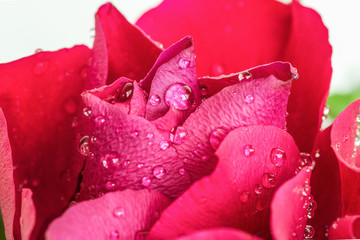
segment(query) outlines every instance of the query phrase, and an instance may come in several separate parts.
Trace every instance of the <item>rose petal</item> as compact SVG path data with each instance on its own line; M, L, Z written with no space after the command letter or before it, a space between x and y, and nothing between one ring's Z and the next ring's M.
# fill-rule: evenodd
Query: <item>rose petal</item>
M13 176L13 165L11 153L12 153L11 148L8 137L6 120L3 113L2 109L0 107L0 163L1 161L0 170L0 201L1 211L3 219L5 229L5 233L6 239L10 240L14 240L13 229L13 225L15 210L15 188Z
M273 238L277 240L300 239L303 237L306 223L307 221L308 207L311 203L310 196L310 186L311 168L307 167L301 170L297 175L283 184L275 193L271 205L271 218L270 222L271 226L271 231Z
M42 229L53 218L60 215L71 199L78 184L78 176L83 164L83 160L77 152L77 147L75 143L75 130L72 126L76 121L76 117L81 105L80 94L83 90L84 83L82 74L90 54L89 48L82 46L78 46L73 48L60 50L56 52L43 52L9 63L0 65L0 105L8 121L9 137L13 153L14 174L16 199L16 213L14 223L15 239L20 238L20 229L19 222L21 202L21 189L25 187L33 190L33 199L37 214L36 224L32 235L33 239L41 238Z
M106 239L142 239L147 233L160 214L170 203L168 199L156 191L144 190L140 191L126 190L109 193L95 200L81 202L69 208L63 215L52 222L46 232L46 239L51 240L75 239L85 239L89 240Z
M258 240L262 239L252 235L251 235L245 232L234 229L228 228L215 228L213 229L198 231L182 237L176 238L176 240L203 240L201 239L210 240L219 240L223 239L232 240Z
M218 146L229 131L240 126L257 125L274 125L283 128L285 127L285 117L287 100L291 85L292 68L290 64L286 63L274 63L258 67L245 71L251 74L252 78L239 81L239 74L234 74L224 77L231 80L234 84L225 88L212 97L203 102L195 112L191 114L182 127L188 132L181 145L174 145L177 151L184 162L186 170L190 173L192 180L197 180L203 176L210 174L215 167L217 162L214 153Z
M317 207L314 212L314 216L309 220L309 224L313 226L315 230L314 239L327 239L328 226L339 217L342 216L341 187L339 166L337 158L331 147L330 138L331 126L318 134L312 154L313 159L316 163L311 178L312 193L317 205Z
M32 198L33 194L31 190L27 188L23 188L21 192L22 197L21 206L20 226L21 228L21 239L23 240L27 240L31 239L31 234L35 225L36 221L36 209Z
M299 154L298 150L291 136L279 128L272 126L251 126L237 128L229 133L221 144L216 153L219 158L218 164L215 170L211 175L196 182L182 195L177 199L163 212L161 217L150 231L148 239L169 239L187 234L196 230L218 227L234 227L269 238L268 226L269 222L269 207L272 196L278 186L288 179L295 175L295 169L297 165ZM283 150L285 154L277 158L277 167L271 161L273 148ZM254 151L246 151L252 148Z
M353 216L346 216L337 220L337 221L333 223L329 230L329 238L330 240L335 239L359 239L360 237L360 215L357 215Z
M188 174L180 174L178 170L184 168L183 163L178 157L177 153L167 140L163 136L149 121L141 117L125 114L115 106L98 98L90 93L84 93L83 97L85 104L92 110L93 116L90 120L90 124L94 126L93 131L89 133L89 138L96 137L96 142L89 142L90 153L84 169L83 180L83 186L81 190L81 198L85 199L97 197L105 192L129 188L136 190L146 188L154 189L170 197L176 197L180 194L188 187L190 183ZM99 118L103 120L100 125L98 121Z
M291 26L291 30L286 48L284 54L283 59L290 62L299 71L299 81L294 82L289 99L287 125L289 133L293 136L300 150L306 152L311 152L315 139L317 133L320 128L322 119L324 106L328 93L332 73L331 60L332 49L328 40L328 30L324 25L319 14L313 10L303 6L297 1L293 1L291 5L292 17Z
M289 7L276 1L256 0L249 0L239 1L235 0L210 4L205 0L179 1L165 0L157 7L147 12L138 20L136 24L153 38L168 46L178 39L184 36L189 35L193 37L196 48L197 62L197 72L200 76L228 74L262 64L279 60L284 46L287 40L290 23L290 11Z
M131 79L138 80L143 79L153 65L156 59L162 50L139 29L135 27L126 20L110 2L101 6L96 14L96 21L98 21L101 26L102 30L97 31L96 34L103 34L106 42L108 61L108 73L107 84L110 84L120 77L127 77Z
M360 161L360 98L358 100L352 103L341 113L338 116L334 121L331 133L331 145L339 161L341 181L342 198L343 206L343 214L360 214Z
M146 107L146 118L150 120L154 120L164 115L169 109L169 103L166 101L179 99L180 103L175 102L180 105L175 105L176 108L180 110L185 110L189 114L200 102L200 95L195 66L195 60L194 49L191 37L186 37L168 48L161 54L153 67L144 79L140 83L141 87L147 92L149 92L149 100ZM185 85L191 89L190 96L192 99L182 105L184 99L182 99L183 93L179 90L183 90L182 86ZM179 84L178 89L173 88L177 87L172 84ZM169 91L173 89L177 91Z

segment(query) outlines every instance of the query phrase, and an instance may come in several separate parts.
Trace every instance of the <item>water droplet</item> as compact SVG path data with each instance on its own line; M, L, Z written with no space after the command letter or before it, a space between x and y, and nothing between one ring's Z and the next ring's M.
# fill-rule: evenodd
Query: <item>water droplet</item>
M148 133L147 136L148 139L152 139L154 136L154 134L152 133Z
M65 101L64 105L64 109L67 114L71 115L75 114L77 109L77 105L76 101L74 97L70 97Z
M120 207L116 208L115 208L113 212L113 216L117 218L124 217L125 213L125 212L124 208Z
M330 112L330 107L329 106L325 106L323 110L323 113L322 120L325 120L328 116Z
M168 141L164 140L163 139L160 143L160 147L163 151L164 150L168 149L170 145Z
M89 143L89 136L83 136L85 137L81 138L79 145L79 152L84 156L88 156L90 152Z
M219 146L222 141L225 137L227 135L228 131L223 128L219 127L221 128L217 128L211 132L209 141L213 149L216 150Z
M43 51L44 50L40 48L36 48L38 49L35 49L35 53L39 53Z
M167 90L165 94L165 103L169 106L173 106L175 109L180 110L187 110L191 107L194 102L194 95L190 87L186 85L179 83L173 83Z
M152 95L149 100L149 103L154 106L156 106L160 104L161 100L161 98L157 95Z
M175 144L180 144L184 142L186 140L187 136L187 132L185 128L181 126L172 129L170 133L170 141Z
M137 166L137 168L141 168L145 165L142 163L138 163Z
M83 109L83 113L85 117L90 118L91 118L92 114L92 110L90 108L84 107Z
M251 73L247 71L242 71L244 72L239 73L238 77L239 81L241 81L245 79L248 80L252 78L252 74Z
M190 61L184 58L180 58L178 62L178 64L179 68L184 69L189 67L190 63Z
M142 185L146 187L150 186L152 182L152 181L148 176L147 178L146 176L142 178Z
M271 162L274 166L278 167L281 166L286 159L286 155L284 151L278 148L273 148L270 155Z
M269 189L274 187L275 185L275 178L273 174L268 173L264 173L262 177L262 184L264 187L265 188Z
M102 127L105 123L106 122L105 117L101 116L97 116L94 120L95 123L98 127Z
M39 75L43 73L47 70L49 66L49 62L45 61L41 61L43 62L37 62L34 66L33 70L34 74Z
M218 76L224 74L225 71L223 66L221 64L217 63L215 63L212 67L211 69L212 73L214 76Z
M315 157L318 158L320 157L320 149L317 149L315 152Z
M132 131L130 135L134 138L137 138L139 134L139 132L135 130L133 131Z
M310 225L306 225L304 233L304 238L307 239L312 239L314 237L315 233L315 232L314 228Z
M258 184L255 186L255 193L258 194L262 194L263 190L263 186Z
M312 166L313 164L313 159L310 154L302 152L300 153L300 157L299 164L301 168L302 168L306 166Z
M184 175L186 171L184 168L180 168L178 171L178 172L180 175Z
M245 191L241 193L240 196L240 200L243 204L244 203L248 202L250 194L249 192Z
M296 68L292 68L292 79L296 80L299 79L299 76Z
M305 196L309 196L311 192L311 186L307 184L305 184L302 190L302 195Z
M116 183L115 183L111 181L107 181L105 184L105 188L110 191L116 190L117 188L117 187Z
M153 175L158 179L163 179L165 176L165 172L166 174L165 168L162 166L157 166L155 167L154 167L153 171Z
M200 85L200 92L201 96L207 96L208 94L208 87L204 85Z
M118 102L124 102L128 100L132 97L133 91L134 88L133 83L129 82L125 84L124 84L121 90L116 97L115 101Z
M118 231L116 230L114 230L110 232L109 236L109 240L119 240L120 239L120 235Z
M245 145L243 149L244 153L245 156L248 157L252 156L254 154L255 150L252 145Z
M253 103L254 100L254 96L252 94L248 94L248 96L247 94L244 100L245 102L249 104L252 103Z

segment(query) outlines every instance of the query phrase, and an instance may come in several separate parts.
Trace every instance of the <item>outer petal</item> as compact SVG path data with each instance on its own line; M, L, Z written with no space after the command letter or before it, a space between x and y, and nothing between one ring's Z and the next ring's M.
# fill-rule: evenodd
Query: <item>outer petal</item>
M183 169L183 162L179 159L177 154L174 149L158 130L148 121L141 117L125 114L115 106L98 98L90 93L84 93L83 98L85 103L92 111L92 117L89 121L93 128L89 134L88 132L89 140L96 136L97 141L89 141L89 151L83 175L83 185L81 191L81 198L86 199L100 196L105 192L129 188L137 190L147 187L151 189L155 189L169 197L176 197L180 194L188 187L190 183L188 174L180 174L178 169Z
M331 146L330 138L331 126L318 134L312 155L315 162L316 162L315 167L312 173L311 179L312 193L316 202L317 207L314 212L314 216L309 220L309 224L314 227L315 231L314 239L327 239L328 228L338 217L342 216L341 184L339 166L338 160Z
M341 183L343 206L343 214L350 214L348 215L360 214L360 98L358 100L349 105L343 112L338 115L333 124L331 135L331 146L339 160Z
M307 152L311 152L317 132L320 129L325 101L322 100L327 97L332 73L331 60L332 49L328 41L328 31L324 25L319 14L313 10L302 6L298 1L293 1L291 5L292 17L290 34L286 48L282 59L291 62L292 65L298 69L299 75L299 81L295 81L291 91L288 108L289 115L287 119L288 125L288 130L294 138L301 151Z
M203 240L201 239L208 240L220 240L224 239L231 240L260 240L261 238L248 234L248 233L233 229L229 228L215 228L213 229L198 231L182 237L176 238L176 240Z
M270 222L273 239L279 240L298 239L303 239L306 222L307 222L308 206L311 203L309 198L311 195L310 181L311 171L310 167L305 167L297 175L282 185L277 191L272 199L271 208L271 218Z
M332 225L329 230L329 238L330 240L337 239L360 239L360 215L357 215L353 216L346 216L342 218L340 218L335 222Z
M13 231L13 224L15 212L15 188L13 174L13 165L11 153L11 148L8 137L7 128L7 124L1 108L0 109L0 164L0 203L3 220L5 229L6 239L10 240L14 240Z
M219 158L219 162L215 170L211 175L196 182L167 208L151 230L148 239L169 239L189 233L196 230L218 227L234 227L269 238L269 207L272 196L278 186L288 179L295 175L295 170L298 163L299 152L291 136L279 128L272 126L252 126L238 128L229 133L221 144L216 153ZM277 167L271 162L273 148L283 150L285 154L278 158ZM249 154L249 149L253 149Z
M78 181L78 176L83 164L83 160L77 152L77 146L74 127L72 127L77 113L81 109L80 94L83 90L83 73L90 53L89 48L82 46L78 46L71 49L65 49L55 52L44 52L9 63L0 65L0 104L8 121L9 137L13 152L14 176L16 191L16 213L14 222L16 239L20 238L19 222L21 202L21 190L24 186L33 190L33 199L37 213L36 224L31 239L41 239L43 228L53 218L62 213L63 209L67 206L75 191Z
M31 239L31 234L36 223L36 209L32 198L33 194L31 190L27 188L23 188L21 193L22 195L20 223L21 231L21 239L23 240L27 240Z
M69 208L63 215L52 222L46 232L46 240L59 240L76 239L80 240L117 239L142 239L147 233L160 214L170 203L168 199L156 191L144 190L140 191L127 190L109 193L97 199L90 201L85 201L77 204Z
M225 76L229 81L231 80L234 84L225 88L212 97L205 100L193 114L192 113L182 126L187 133L187 137L185 137L180 145L174 145L177 151L184 162L186 168L193 180L197 180L202 177L211 173L216 165L217 159L214 155L215 151L228 132L236 127L254 125L274 125L284 129L285 125L285 117L287 100L291 86L292 72L291 64L278 62L254 68L242 73ZM251 78L239 81L239 75L250 74Z
M107 51L108 59L108 73L107 84L110 84L120 77L127 77L131 79L138 80L142 79L150 69L154 63L161 51L161 50L155 43L142 33L143 32L131 24L109 3L101 6L96 15L97 26L99 24L96 34L103 35L106 42L106 49L102 46L102 51ZM95 48L98 46L95 42Z

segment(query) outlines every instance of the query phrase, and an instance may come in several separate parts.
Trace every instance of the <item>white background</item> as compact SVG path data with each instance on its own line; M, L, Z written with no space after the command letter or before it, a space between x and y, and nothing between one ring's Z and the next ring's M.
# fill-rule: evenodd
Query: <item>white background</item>
M8 62L34 53L35 49L40 48L44 50L56 50L65 47L71 47L76 44L85 44L92 47L92 39L94 24L94 15L98 7L106 2L101 0L63 0L59 1L51 0L0 0L0 63ZM333 46L333 80L331 86L331 93L347 92L355 88L360 88L360 33L359 29L360 19L360 0L302 0L302 4L315 8L322 16L323 20L329 29L330 35L330 41ZM148 9L159 4L162 0L113 0L113 4L126 16L129 21L134 23L139 16Z

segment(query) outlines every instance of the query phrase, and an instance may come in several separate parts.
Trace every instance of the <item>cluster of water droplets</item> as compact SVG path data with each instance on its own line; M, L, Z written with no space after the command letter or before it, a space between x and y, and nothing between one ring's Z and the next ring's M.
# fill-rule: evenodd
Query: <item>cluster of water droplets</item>
M312 157L309 153L301 152L299 156L299 163L297 169L295 171L296 175L302 169L305 167L311 167L312 171L314 168L316 163ZM315 154L316 156L316 153Z
M360 146L360 113L359 113L356 118L356 122L355 124L357 128L356 130L355 143L354 141L355 150L356 152L356 148Z

